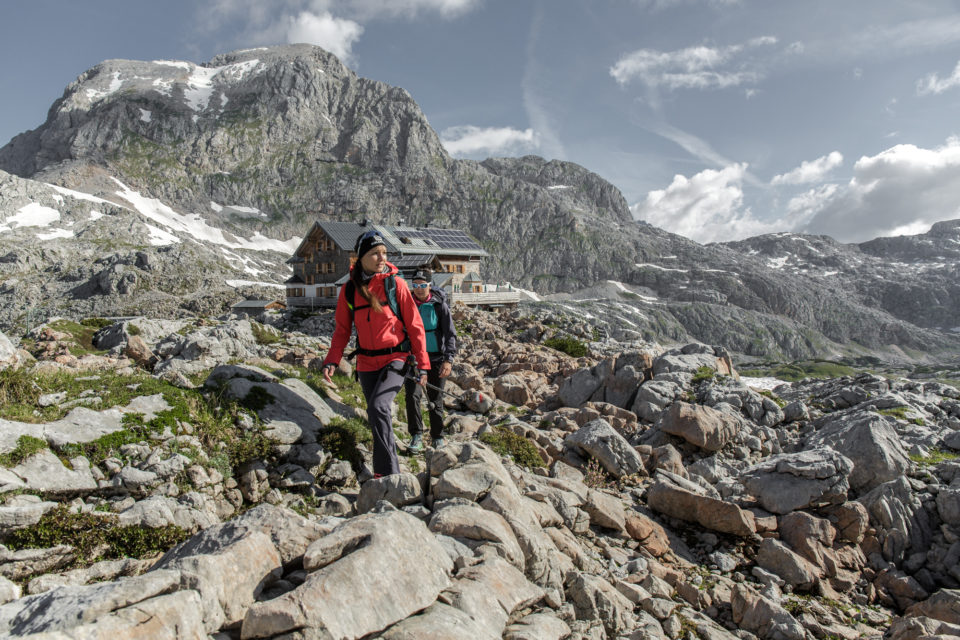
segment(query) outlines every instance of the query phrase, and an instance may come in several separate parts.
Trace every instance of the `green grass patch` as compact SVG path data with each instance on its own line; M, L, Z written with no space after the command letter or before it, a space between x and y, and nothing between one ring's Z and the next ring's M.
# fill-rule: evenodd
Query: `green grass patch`
M769 390L760 390L759 393L763 396L768 398L774 401L781 410L787 403L782 399L771 391Z
M352 377L337 372L331 377L337 388L337 394L343 399L343 403L353 407L366 408L366 401L360 383ZM323 395L325 395L325 388L321 386L321 391L324 391Z
M856 375L857 369L834 361L816 360L774 365L768 367L739 370L741 375L749 377L760 377L771 376L785 381L794 382L806 378L835 378Z
M701 366L695 371L690 383L695 385L701 382L712 380L716 374L716 370L707 366Z
M253 385L250 389L245 397L240 401L240 405L251 411L258 412L275 401L274 397L267 391L265 387L258 385Z
M71 338L77 345L68 347L71 354L77 357L91 353L100 354L106 353L106 350L99 350L94 347L92 340L95 333L100 327L93 323L86 323L63 319L59 319L48 324L47 327L55 331L69 334Z
M586 344L581 341L571 337L565 337L555 336L543 341L544 345L562 352L573 357L581 357L586 356L588 352Z
M503 426L497 426L480 436L480 441L488 445L497 453L502 456L509 456L518 464L525 467L539 467L545 464L539 453L538 449L526 438L516 434Z
M359 472L363 464L363 459L357 445L362 444L368 447L372 447L373 439L371 431L365 422L358 418L345 419L340 418L333 421L317 433L317 442L335 458L348 461L355 472Z
M922 418L909 418L907 414L909 410L906 406L900 406L882 409L879 409L877 412L883 415L892 417L910 422L919 426L924 426L925 424Z
M28 435L21 435L17 441L16 447L11 451L4 454L0 454L0 466L7 467L13 467L35 454L49 447L45 440Z
M86 395L94 395L102 399L100 406L104 409L117 406L126 406L134 397L163 393L166 400L169 393L182 391L143 372L122 376L112 372L102 372L95 375L79 375L63 371L52 374L35 375L23 369L15 371L8 369L0 372L0 418L29 423L50 422L64 417L70 409L62 409L57 406L39 407L38 402L40 395L65 392L67 401Z
M9 533L3 539L3 544L13 550L32 548L47 548L59 545L71 545L78 555L69 568L87 566L99 560L131 557L141 558L165 551L187 538L189 534L181 528L171 525L154 529L138 526L118 526L116 517L108 514L98 513L76 513L61 505L45 514L35 525Z
M942 462L955 460L960 458L960 454L955 452L938 449L932 449L927 456L913 455L908 455L911 460L921 466L934 466Z
M282 333L273 328L254 321L250 322L252 332L258 345L270 345L279 343L283 341L283 337Z

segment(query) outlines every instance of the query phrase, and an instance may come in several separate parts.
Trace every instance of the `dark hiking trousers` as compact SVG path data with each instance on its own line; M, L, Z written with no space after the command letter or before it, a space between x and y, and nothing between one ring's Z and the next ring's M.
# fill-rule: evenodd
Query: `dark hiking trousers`
M441 391L445 383L445 378L440 378L439 375L442 359L435 362L431 361L431 369L427 371L428 383L440 389L426 388L427 398L431 405L428 411L430 426L430 435L432 439L440 438L443 434L443 400ZM406 401L406 409L408 428L411 435L415 435L423 432L423 420L421 409L424 387L409 379L405 381Z
M367 405L368 422L373 436L373 470L375 474L388 475L399 473L399 467L395 439L392 427L392 404L403 383L404 378L398 370L403 363L396 361L377 371L358 372L359 381L366 399Z

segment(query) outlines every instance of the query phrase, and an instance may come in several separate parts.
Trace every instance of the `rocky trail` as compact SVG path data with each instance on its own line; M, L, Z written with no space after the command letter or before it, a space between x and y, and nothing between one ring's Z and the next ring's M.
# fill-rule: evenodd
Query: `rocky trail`
M615 342L514 311L498 314L457 308L454 316L464 344L449 383L447 445L401 458L402 474L373 480L362 404L346 363L329 388L318 373L332 324L330 315L168 321L148 318L80 323L54 319L18 340L0 341L0 636L52 640L100 638L298 639L342 638L677 639L911 639L960 637L960 390L946 383L866 374L829 379L807 379L763 391L747 386L724 348L695 343L673 348L642 342ZM405 424L396 419L398 440L407 440Z

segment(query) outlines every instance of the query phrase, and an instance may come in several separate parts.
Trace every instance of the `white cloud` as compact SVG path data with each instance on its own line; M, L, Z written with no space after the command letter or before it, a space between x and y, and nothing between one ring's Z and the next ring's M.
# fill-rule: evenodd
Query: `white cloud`
M435 13L445 18L454 18L469 12L481 4L481 0L341 0L317 3L325 6L330 10L342 15L348 15L359 20L391 18L414 18L423 13Z
M960 62L958 62L950 76L946 78L941 79L937 73L930 73L922 79L917 81L917 85L916 89L918 95L940 94L954 87L960 85Z
M843 156L839 151L834 151L813 161L805 161L798 167L786 173L775 176L771 181L772 186L781 184L792 185L806 184L820 181L829 171L843 163Z
M773 45L778 39L768 36L753 39L744 44L721 47L696 46L670 52L665 52L649 49L641 49L623 56L609 70L610 75L622 86L637 78L650 87L664 87L668 89L715 89L754 83L762 78L759 68L748 60L737 63L737 59L750 49Z
M837 184L826 184L814 187L805 192L790 199L787 205L787 211L789 223L789 228L793 229L801 226L811 219L836 193L839 188Z
M446 128L440 135L441 141L451 155L460 156L475 154L505 155L535 148L539 146L539 136L533 129L519 130L506 127L496 128L492 127L484 128L469 125Z
M858 242L881 236L902 234L906 228L912 233L927 229L935 222L958 217L960 213L960 140L951 137L941 148L925 149L909 144L896 145L874 156L860 158L854 166L854 177L845 185L819 203L803 230L812 233L823 233L845 242Z
M722 8L741 4L742 0L638 0L638 4L656 10L668 9L684 5L699 4L706 4L716 8Z
M352 48L364 30L363 23L375 20L414 19L424 14L437 14L446 19L456 18L481 5L484 0L275 0L268 3L261 0L213 0L196 13L198 29L205 34L227 34L226 25L231 25L231 41L249 46L305 42L323 47L346 62L352 58Z
M689 178L678 174L666 189L649 192L645 200L630 207L635 218L702 243L715 241L734 240L779 230L779 223L765 223L755 218L749 208L744 208L742 184L748 167L745 163L737 163L719 170L707 169Z
M354 21L336 18L329 13L314 14L307 12L303 12L295 17L289 17L285 40L289 43L306 43L319 46L334 54L344 62L352 60L352 47L363 32L363 27Z

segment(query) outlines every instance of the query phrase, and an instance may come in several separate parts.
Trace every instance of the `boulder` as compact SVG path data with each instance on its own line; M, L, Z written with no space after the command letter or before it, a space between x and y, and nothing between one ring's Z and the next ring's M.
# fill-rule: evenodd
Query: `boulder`
M449 586L452 561L425 524L412 515L391 509L379 513L371 512L346 521L327 535L311 544L304 555L303 566L309 575L303 583L284 595L256 604L248 610L241 629L241 638L266 638L297 629L309 629L318 635L326 633L333 637L361 637L388 627L433 603L441 591ZM358 603L376 603L376 606L358 606Z
M621 435L605 420L599 418L588 423L565 438L564 444L574 450L581 455L585 455L595 458L610 473L618 478L639 473L646 473L642 459L625 438Z
M675 382L666 380L657 380L653 379L646 382L639 387L630 410L640 418L648 422L655 422L663 409L671 404L682 395L683 390L681 386Z
M385 500L398 508L422 502L423 492L417 476L409 473L399 473L369 480L361 486L356 505L357 513L365 513L371 510L381 500Z
M579 407L590 399L603 383L603 377L593 368L584 368L577 371L572 375L561 382L557 391L557 396L562 406L569 407Z
M647 503L650 508L671 517L690 522L695 522L708 529L745 537L753 536L756 532L756 525L754 515L732 503L707 495L700 486L668 473L658 471L654 483L647 489Z
M110 613L178 589L181 577L178 571L164 570L110 582L84 586L62 587L40 594L23 597L0 607L0 634L23 635L42 632L62 631L81 625L94 624Z
M807 636L804 626L791 616L789 612L775 602L756 593L746 585L738 585L734 587L731 602L733 620L740 627L755 634L764 639L789 640L805 640Z
M182 577L181 584L200 593L204 611L203 618L207 631L213 633L223 626L232 627L241 623L248 609L256 600L264 588L279 578L282 573L281 558L270 537L259 531L251 531L236 527L220 527L221 537L203 533L200 542L183 544L167 553L156 565L157 570L178 570Z
M492 544L508 562L522 571L524 567L524 555L513 531L503 517L478 506L455 504L435 511L430 520L429 527L434 533L453 537L472 546L479 546L486 543Z
M756 559L757 565L777 575L794 588L798 590L809 590L813 588L821 576L821 571L807 560L776 539L770 538L765 538L759 548Z
M765 459L760 463L745 470L739 480L756 498L763 508L773 513L784 514L797 510L828 504L837 504L845 501L849 487L847 478L853 469L853 463L847 458L830 448L821 447L794 453L776 455Z
M660 414L655 426L659 430L682 438L693 445L710 452L718 451L735 437L740 429L740 421L735 417L707 406L691 404L684 402L676 402Z
M523 617L507 627L502 636L502 640L561 640L570 636L570 627L561 619L549 613L533 613Z
M849 477L850 487L860 493L864 493L884 483L902 476L912 464L895 430L885 417L872 412L858 411L852 414L828 415L816 424L818 430L808 439L807 448L827 446L847 457L855 465Z
M634 627L633 604L614 587L601 577L583 573L576 573L569 581L566 591L567 598L573 605L578 620L600 620L607 634L612 637L616 637Z

